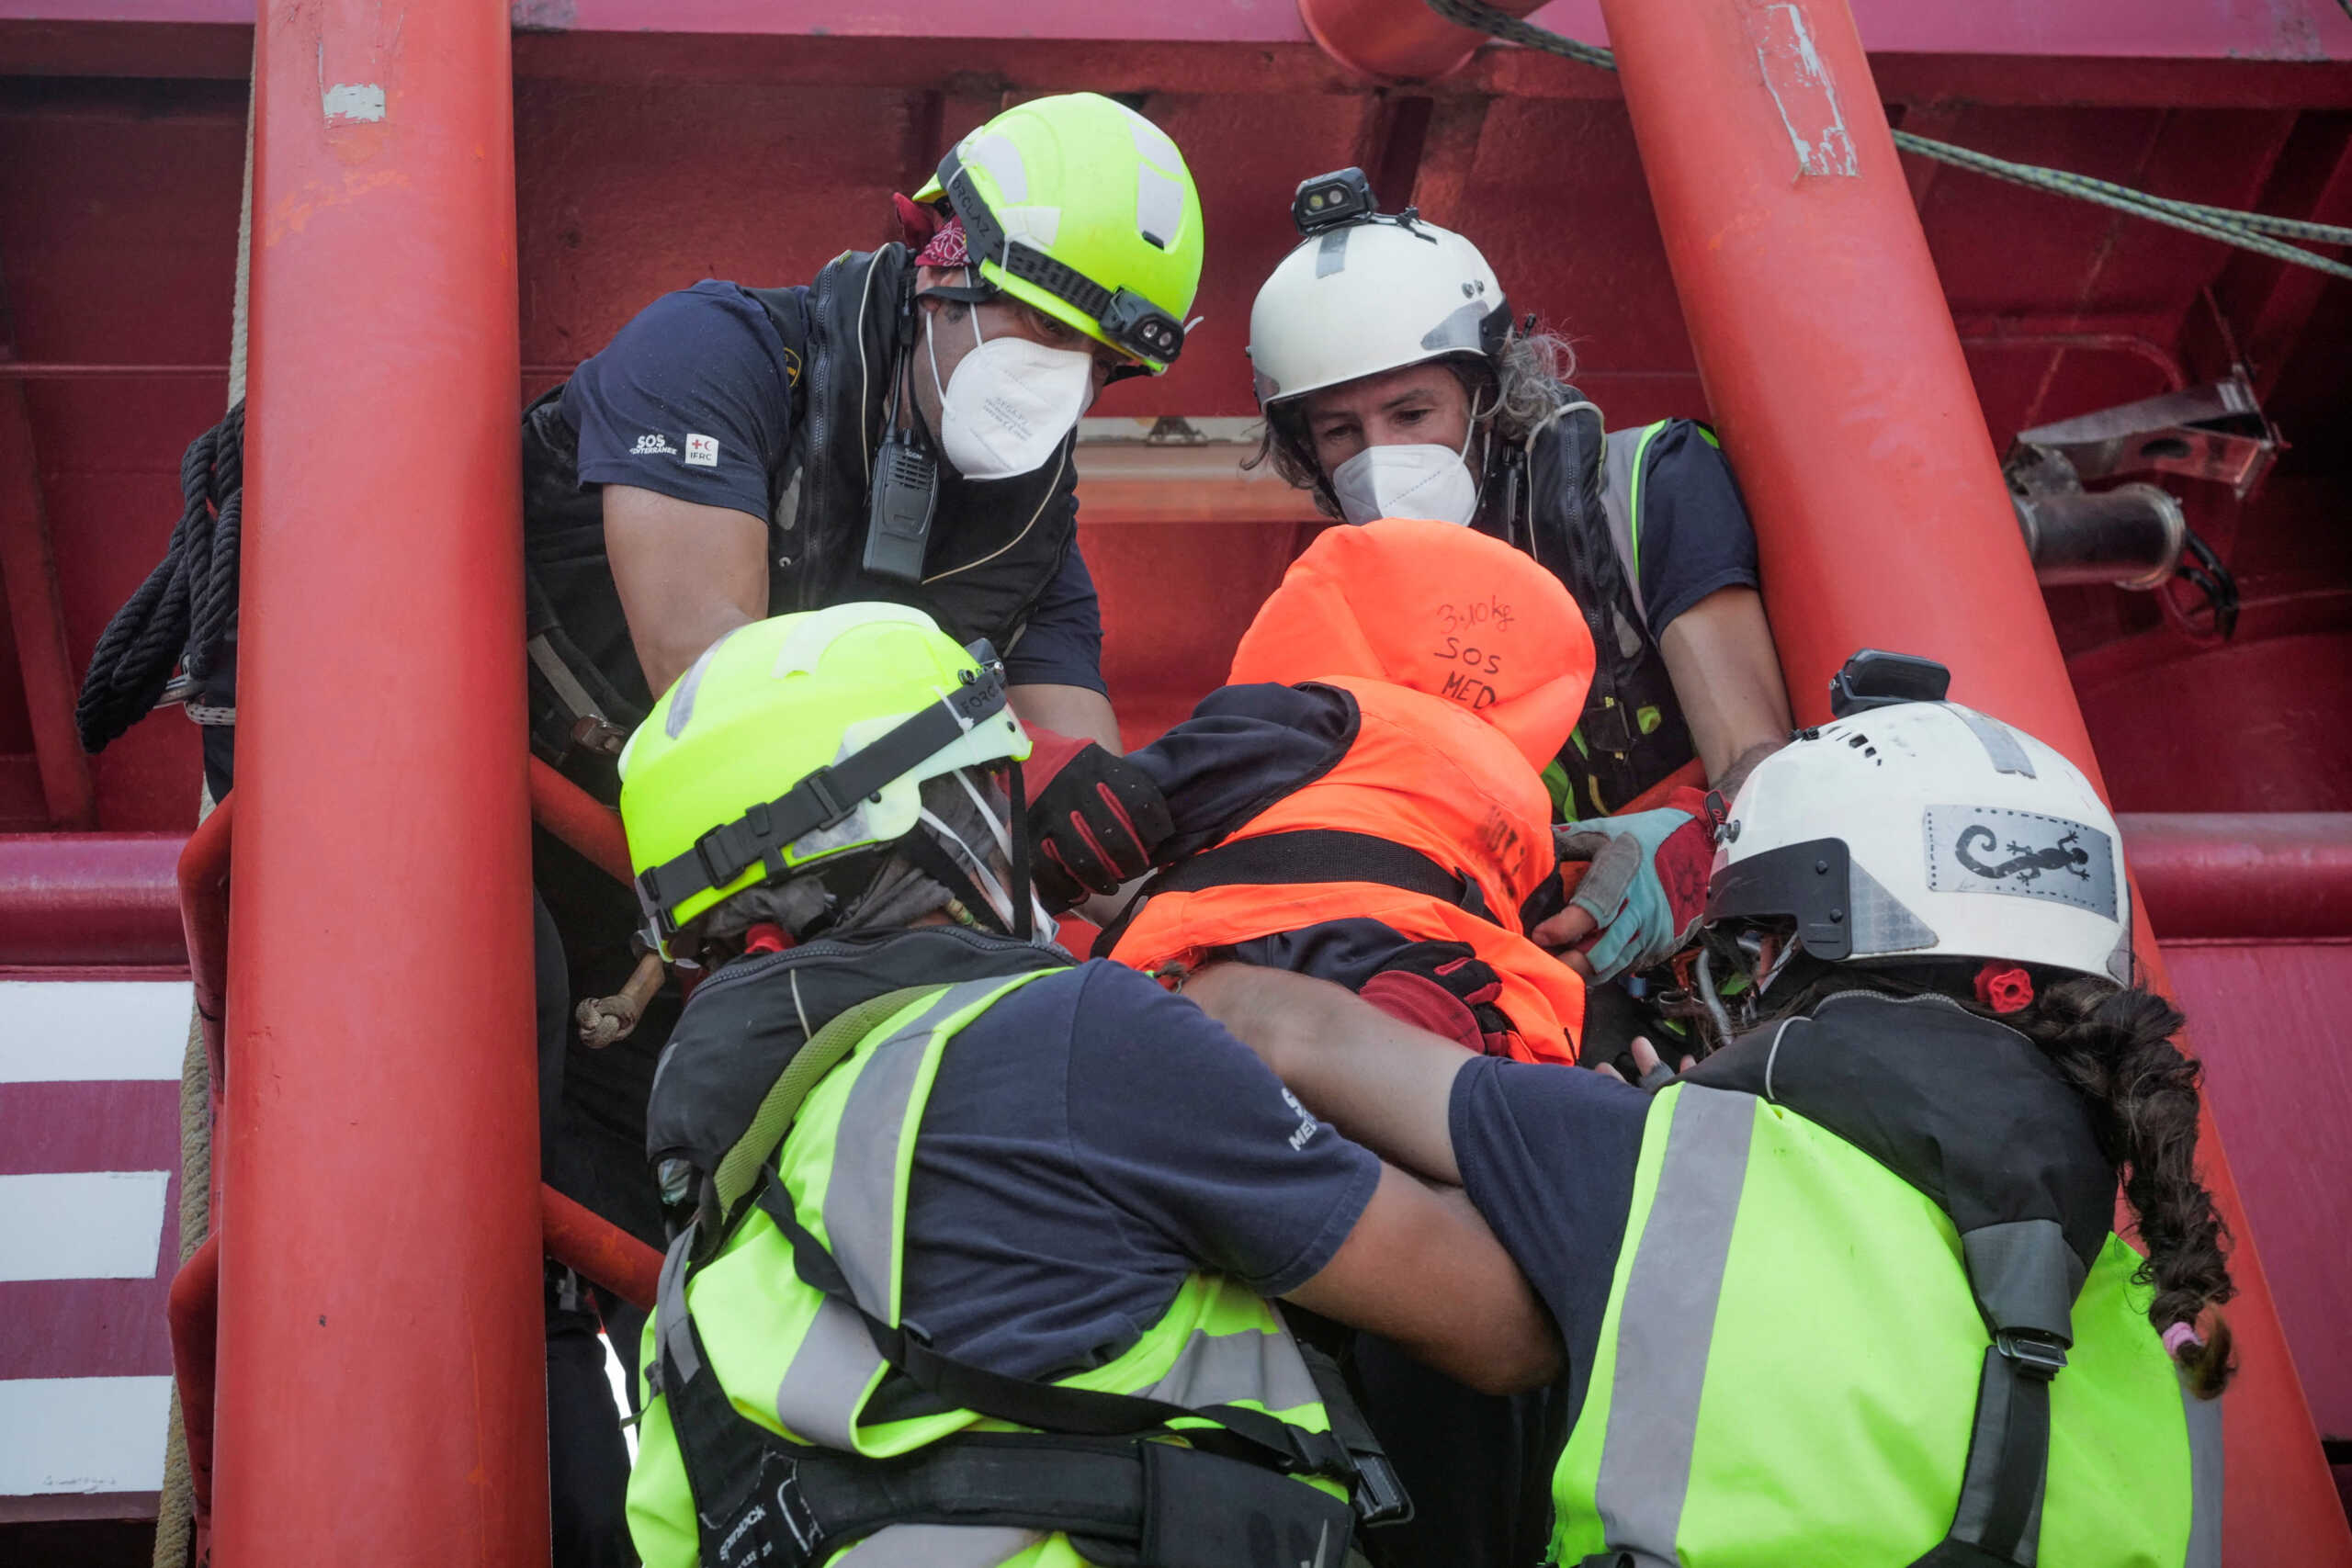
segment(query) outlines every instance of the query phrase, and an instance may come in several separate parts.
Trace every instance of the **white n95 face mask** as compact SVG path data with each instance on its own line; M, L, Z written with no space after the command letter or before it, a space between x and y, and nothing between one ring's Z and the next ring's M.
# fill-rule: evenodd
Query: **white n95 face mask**
M987 341L980 335L977 306L967 308L976 344L942 385L934 344L939 318L932 315L925 334L931 374L942 403L940 443L944 458L965 478L982 480L1012 478L1042 468L1091 404L1093 390L1093 361L1091 354L1051 347L1014 335Z
M1442 445L1412 444L1372 446L1340 465L1330 475L1332 488L1346 522L1359 525L1389 517L1420 519L1467 525L1476 513L1480 489L1459 453Z

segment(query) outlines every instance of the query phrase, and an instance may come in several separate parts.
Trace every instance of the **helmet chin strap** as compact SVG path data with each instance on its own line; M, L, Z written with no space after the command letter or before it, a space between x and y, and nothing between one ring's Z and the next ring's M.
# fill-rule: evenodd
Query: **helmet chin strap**
M1498 387L1494 404L1482 413L1478 411L1476 394L1471 395L1469 413L1461 456L1465 467L1468 450L1473 440L1478 441L1481 452L1481 462L1477 470L1477 482L1469 523L1474 526L1483 507L1486 488L1492 474L1495 445L1491 422L1499 410L1502 395Z
M1035 942L1037 931L1034 892L1029 878L1029 857L1025 833L1011 833L969 779L967 770L957 769L954 776L995 832L999 849L1008 859L1012 886L1007 888L989 869L989 857L965 840L954 828L925 807L918 815L922 829L905 841L911 859L1002 933L1023 942ZM1011 813L1015 823L1024 818L1024 792L1018 765L1012 766Z

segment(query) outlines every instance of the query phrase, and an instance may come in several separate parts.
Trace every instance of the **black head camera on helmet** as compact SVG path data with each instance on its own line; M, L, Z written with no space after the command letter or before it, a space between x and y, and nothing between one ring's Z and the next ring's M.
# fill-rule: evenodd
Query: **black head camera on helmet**
M1407 208L1400 215L1380 213L1376 197L1363 169L1353 166L1304 180L1296 189L1292 205L1292 219L1302 237L1312 238L1351 224L1379 222L1398 226L1435 244L1435 237L1421 227L1417 208Z
M1296 188L1291 209L1294 223L1302 235L1310 237L1329 229L1377 216L1377 202L1363 170L1353 166L1305 180Z

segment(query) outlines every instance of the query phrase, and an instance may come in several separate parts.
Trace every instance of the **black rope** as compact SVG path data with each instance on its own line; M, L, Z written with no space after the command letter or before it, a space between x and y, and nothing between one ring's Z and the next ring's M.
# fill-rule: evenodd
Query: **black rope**
M170 538L164 558L111 619L97 644L76 705L76 725L85 751L96 754L158 705L177 667L194 682L208 676L236 624L244 404L240 400L219 423L191 443L182 461L184 512Z

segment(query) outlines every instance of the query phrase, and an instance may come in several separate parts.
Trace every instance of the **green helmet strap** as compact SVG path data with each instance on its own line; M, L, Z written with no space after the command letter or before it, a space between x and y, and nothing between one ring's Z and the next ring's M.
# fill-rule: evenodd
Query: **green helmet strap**
M1127 288L1113 289L1032 245L1015 245L980 195L956 152L951 148L939 167L942 189L966 233L968 253L975 262L992 261L1010 275L1060 299L1100 324L1105 334L1129 354L1172 365L1182 349L1184 328L1171 314Z
M837 763L813 771L783 795L706 832L684 853L642 872L636 880L639 897L656 932L665 942L678 931L672 910L701 892L725 888L755 864L764 864L771 878L786 874L785 852L801 837L844 820L866 797L877 797L882 790L1006 707L1004 680L992 649L981 642L972 649L982 668L966 672L964 685Z

